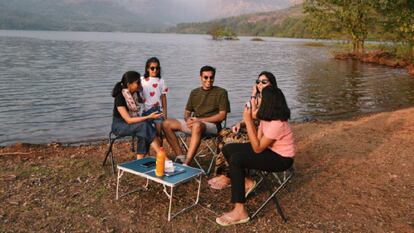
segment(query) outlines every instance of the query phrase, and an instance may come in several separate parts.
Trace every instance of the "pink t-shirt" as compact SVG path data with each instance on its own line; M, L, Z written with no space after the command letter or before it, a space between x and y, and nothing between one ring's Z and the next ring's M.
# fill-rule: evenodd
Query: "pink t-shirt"
M294 157L295 153L295 149L293 135L291 128L288 122L286 121L275 120L271 121L265 121L261 120L259 127L262 131L264 136L268 137L266 138L277 140L273 144L269 146L269 149L279 154L284 157Z

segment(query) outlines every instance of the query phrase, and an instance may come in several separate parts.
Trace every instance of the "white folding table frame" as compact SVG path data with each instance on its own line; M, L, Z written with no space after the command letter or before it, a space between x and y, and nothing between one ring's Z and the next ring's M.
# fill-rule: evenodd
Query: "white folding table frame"
M123 176L124 172L134 174L147 179L146 185L144 187L145 191L147 188L150 180L163 185L164 187L163 191L169 199L168 221L175 217L179 214L193 207L198 204L201 186L201 178L203 174L203 171L199 169L178 164L174 163L174 166L185 169L185 172L171 176L167 177L168 176L158 177L155 174L155 166L151 167L145 167L141 164L151 161L155 161L155 158L151 157L147 157L142 159L132 161L117 165L118 171L116 193L116 200L120 199L119 198L119 188L120 178ZM195 178L198 183L198 189L196 199L194 203L177 212L178 213L171 214L173 199L173 193L174 187L191 180ZM137 189L126 193L121 196L122 197L134 192L141 190L142 189ZM170 192L167 191L167 186L170 187Z

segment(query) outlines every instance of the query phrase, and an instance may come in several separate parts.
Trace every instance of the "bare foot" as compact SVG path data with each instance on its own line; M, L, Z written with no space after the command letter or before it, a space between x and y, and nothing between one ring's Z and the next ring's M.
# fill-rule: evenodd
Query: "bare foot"
M209 180L208 179L208 184L213 185L211 184L218 182L222 182L225 178L226 180L228 179L229 181L229 178L224 175L219 175L215 177L214 177Z
M137 160L140 159L144 158L144 154L137 154L136 156Z
M216 176L215 180L214 180L210 182L209 180L210 187L214 189L220 190L226 188L230 186L230 178L226 177L228 176L221 175L217 177Z

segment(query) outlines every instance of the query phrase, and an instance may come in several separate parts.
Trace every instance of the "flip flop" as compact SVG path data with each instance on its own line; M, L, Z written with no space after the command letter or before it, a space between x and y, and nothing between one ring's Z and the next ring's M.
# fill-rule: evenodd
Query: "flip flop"
M253 183L251 187L246 191L245 196L247 198L249 194L253 192L257 185L257 183L254 179L253 182Z
M231 184L225 184L216 182L211 184L210 183L210 187L213 189L217 190L221 190L226 188L231 187Z
M224 214L224 215L218 218L216 218L216 223L224 227L233 225L246 223L250 221L250 217L245 218L247 219L243 219L236 221L234 220L226 214ZM224 221L220 218L225 218L226 221Z

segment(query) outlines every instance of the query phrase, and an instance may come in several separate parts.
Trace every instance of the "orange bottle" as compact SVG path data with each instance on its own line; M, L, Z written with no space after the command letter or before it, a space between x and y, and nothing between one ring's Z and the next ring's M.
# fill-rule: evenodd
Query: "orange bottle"
M156 170L155 172L156 176L160 177L164 176L165 162L166 158L166 154L164 148L161 147L159 153L157 153L156 160Z

